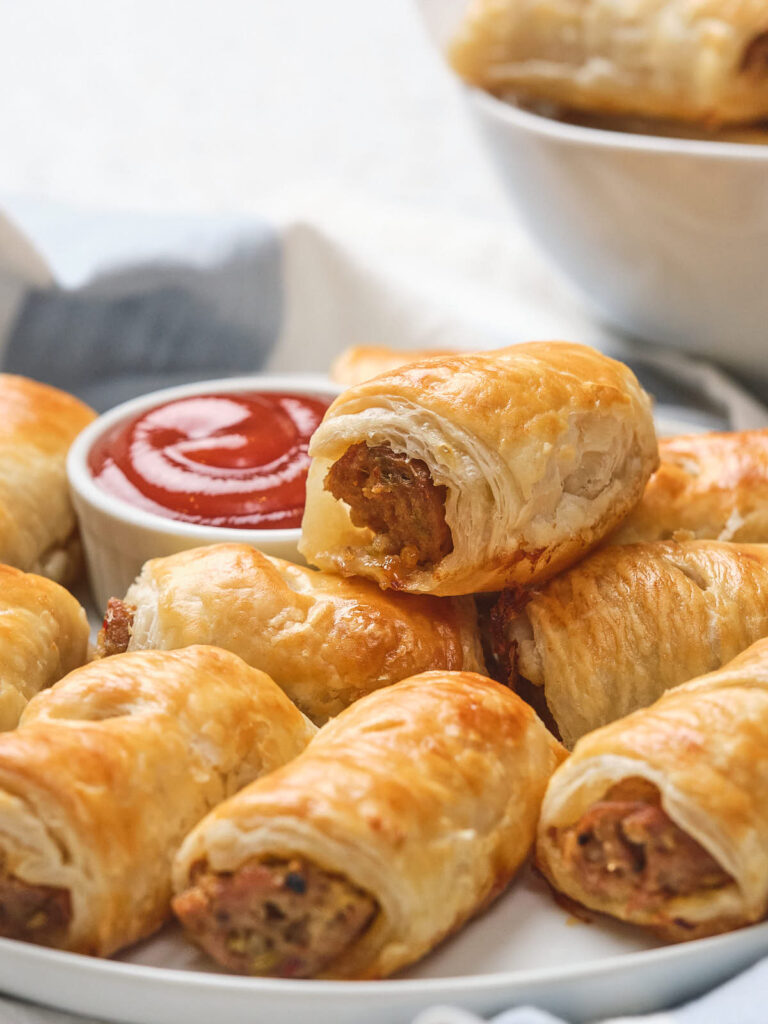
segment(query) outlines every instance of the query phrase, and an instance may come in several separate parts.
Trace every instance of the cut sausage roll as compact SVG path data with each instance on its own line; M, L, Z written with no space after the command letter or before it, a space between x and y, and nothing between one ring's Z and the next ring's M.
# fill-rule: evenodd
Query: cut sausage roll
M565 744L570 746L585 733L652 703L667 689L721 666L761 637L768 636L768 545L741 545L712 541L668 542L605 548L534 592L504 594L494 612L498 652L506 660L513 682L521 678L543 689L545 700Z
M250 664L265 670L315 723L320 724L366 693L430 668L485 670L473 599L447 599L386 593L367 581L348 580L268 557L246 545L224 543L149 561L122 601L110 601L100 642L101 653L108 654L126 650L179 648L201 641L233 651Z
M92 410L70 395L49 386L18 376L0 374L0 555L0 561L65 583L74 578L81 563L75 516L69 495L65 465L68 449L75 437L95 416Z
M425 360L348 389L333 402L310 444L311 461L300 549L308 560L323 569L372 578L383 587L445 595L491 591L553 575L577 559L621 521L638 499L659 458L649 400L628 368L584 346L553 342L523 344L491 352Z
M315 730L269 678L227 652L200 646L176 652L143 652L92 663L72 673L30 702L17 730L0 735L0 935L90 954L106 955L153 932L170 913L171 861L185 834L217 803L257 777L299 754Z
M67 590L48 579L0 564L0 731L15 728L24 708L33 696L85 662L88 655L89 628L85 612L78 602Z
M567 109L705 123L709 125L756 121L768 115L768 9L762 0L612 0L473 0L449 54L454 69L469 82L498 94L511 93L522 99L553 102Z
M662 539L711 538L730 541L768 542L768 429L728 433L714 433L668 438L659 440L660 465L647 484L642 500L619 527L608 539L608 543L635 543Z
M474 673L424 673L364 698L326 725L298 759L216 808L188 835L174 863L174 910L193 939L230 971L295 977L382 978L421 957L500 893L528 854L546 781L565 753L529 707L508 689Z
M764 918L768 905L768 640L761 640L721 669L673 689L653 705L580 739L570 759L553 775L543 806L537 844L538 863L555 888L588 907L651 928L667 939L682 940L726 931Z

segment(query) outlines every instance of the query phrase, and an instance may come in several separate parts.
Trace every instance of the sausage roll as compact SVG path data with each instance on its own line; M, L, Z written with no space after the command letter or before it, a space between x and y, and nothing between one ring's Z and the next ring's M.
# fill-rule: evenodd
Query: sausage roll
M537 860L555 888L589 907L653 929L667 939L682 940L721 932L762 919L768 910L768 640L761 640L721 669L673 689L653 705L581 738L569 760L554 774L545 799L538 833Z
M0 374L0 557L0 561L65 583L74 578L80 566L80 551L74 512L70 501L65 464L68 449L75 436L94 418L95 413L75 398L52 387L18 376Z
M0 730L14 729L26 704L34 695L86 661L88 654L89 628L85 612L76 599L62 587L48 579L0 564Z
M90 954L106 955L156 930L170 912L171 861L186 833L217 803L257 777L299 754L315 730L269 678L226 651L200 646L174 652L141 652L88 664L29 702L18 729L0 736L0 935Z
M495 590L551 576L577 559L614 527L638 500L659 458L649 400L628 367L584 346L554 342L524 344L494 351L423 361L354 386L335 399L310 443L311 460L300 549L308 560L323 569L370 577L384 587L445 596Z
M221 544L148 561L123 600L110 600L100 641L102 655L127 650L179 648L203 641L235 652L249 664L265 670L314 723L319 725L368 692L430 668L485 671L473 599L446 599L381 592L376 586L364 580L348 580L268 557L244 544Z
M768 115L768 7L760 0L592 0L473 0L449 53L452 66L468 82L498 94L511 93L522 99L553 102L564 107L596 113L635 115L712 125L756 121Z
M750 542L768 542L768 429L729 433L714 433L668 438L659 440L661 465L648 482L642 499L628 517L608 539L608 543L631 543L663 539L710 538L722 540Z
M768 545L745 545L710 541L670 542L607 547L539 589L526 594L506 592L495 609L495 628L499 650L515 679L520 677L543 689L546 702L564 742L570 747L581 735L655 701L665 690L725 664L756 640L768 635Z
M347 349L334 361L329 374L332 380L346 387L368 380L382 373L429 358L450 356L457 353L453 350L440 349L403 351L380 346L354 346Z
M527 705L505 687L474 673L429 672L363 698L323 728L299 758L213 810L187 837L174 863L175 912L193 938L230 971L294 977L382 978L421 957L500 893L528 854L546 781L565 753Z

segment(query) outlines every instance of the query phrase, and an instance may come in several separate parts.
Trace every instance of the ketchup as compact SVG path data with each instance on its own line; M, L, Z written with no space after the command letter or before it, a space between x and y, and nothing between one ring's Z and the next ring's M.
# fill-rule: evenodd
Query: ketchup
M300 526L305 500L309 440L331 401L289 393L248 392L196 395L175 400L146 411L129 421L115 426L96 441L87 457L90 471L100 488L140 508L180 521L222 527L273 529Z

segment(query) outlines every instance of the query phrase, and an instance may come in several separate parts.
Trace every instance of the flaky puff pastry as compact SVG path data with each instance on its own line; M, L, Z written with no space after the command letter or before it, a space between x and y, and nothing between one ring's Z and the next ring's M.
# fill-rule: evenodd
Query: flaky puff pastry
M89 954L106 955L158 929L170 912L170 863L185 834L216 804L264 772L272 770L298 754L316 730L265 674L249 667L231 653L200 645L175 652L141 652L93 662L75 671L29 703L18 729L0 736L0 930L2 934Z
M384 587L446 595L491 591L552 576L581 556L617 524L636 502L659 459L649 400L628 368L588 347L563 342L542 342L416 363L348 389L334 401L313 437L300 549L310 562L327 570L370 577ZM342 477L339 472L355 452L394 463L373 468L367 482L359 468ZM365 499L364 522L351 504ZM340 486L346 488L344 501L331 492ZM442 530L440 554L431 551ZM399 483L406 472L414 478ZM387 519L384 530L376 518Z
M710 538L729 541L768 542L768 429L737 432L699 434L659 439L660 466L650 479L640 502L608 539L608 543L632 543L668 539Z
M89 628L85 612L76 599L64 588L48 579L0 564L0 731L15 728L24 708L34 695L86 661L88 654Z
M751 545L702 540L681 543L673 541L605 548L530 594L503 594L495 611L498 654L509 663L513 679L520 676L543 689L546 702L567 747L586 733L655 701L665 690L723 665L758 639L768 635L768 545Z
M467 81L497 94L511 93L527 100L545 101L592 113L635 115L711 125L758 120L768 115L768 10L763 0L571 0L472 0L449 54L454 69Z
M95 417L95 413L77 399L57 389L19 376L0 374L0 561L63 582L70 582L80 565L80 550L76 532L75 514L70 500L65 465L68 449L77 434Z
M402 351L382 346L361 346L349 347L338 356L332 365L329 374L332 380L346 387L368 380L380 374L427 358L442 357L456 354L455 350L438 349Z
M186 839L174 863L175 892L185 892L201 862L214 872L230 874L255 858L268 863L281 858L297 858L347 882L375 901L375 914L369 926L321 972L324 978L382 978L424 955L502 891L527 854L534 835L542 795L548 778L565 753L527 705L506 688L474 673L429 672L409 679L360 700L324 727L298 759L214 809ZM305 891L308 912L316 901L312 890Z
M675 940L722 932L763 918L768 910L768 641L762 639L721 669L673 689L653 705L581 738L570 758L552 777L543 806L537 844L537 861L556 888L589 907L649 927ZM580 845L586 849L594 841L588 824L620 787L637 790L637 779L655 789L665 816L684 834L669 837L649 853L635 844L632 867L625 873L619 857L604 866L606 877L595 882L592 872L579 870L578 859L568 855L568 831L581 821ZM653 857L663 870L664 888L654 892L649 875ZM673 874L669 870L677 842L686 855ZM699 855L692 856L687 838L693 839L720 870ZM629 803L627 810L638 820L638 808ZM635 801L642 808L648 797Z
M384 593L366 580L348 580L268 557L247 545L223 543L148 561L121 603L131 618L130 635L124 634L128 650L178 648L201 642L221 646L267 672L317 725L369 692L430 668L485 670L473 601ZM107 633L114 629L115 601L104 626Z

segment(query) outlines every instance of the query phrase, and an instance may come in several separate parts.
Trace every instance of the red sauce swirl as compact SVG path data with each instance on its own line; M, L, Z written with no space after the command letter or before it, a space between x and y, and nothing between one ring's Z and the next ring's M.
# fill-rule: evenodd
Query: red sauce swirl
M268 529L300 526L305 500L309 440L322 418L331 400L287 393L249 392L194 395L159 405L122 424L118 424L96 441L87 458L90 470L100 488L136 506L175 520L212 526Z

